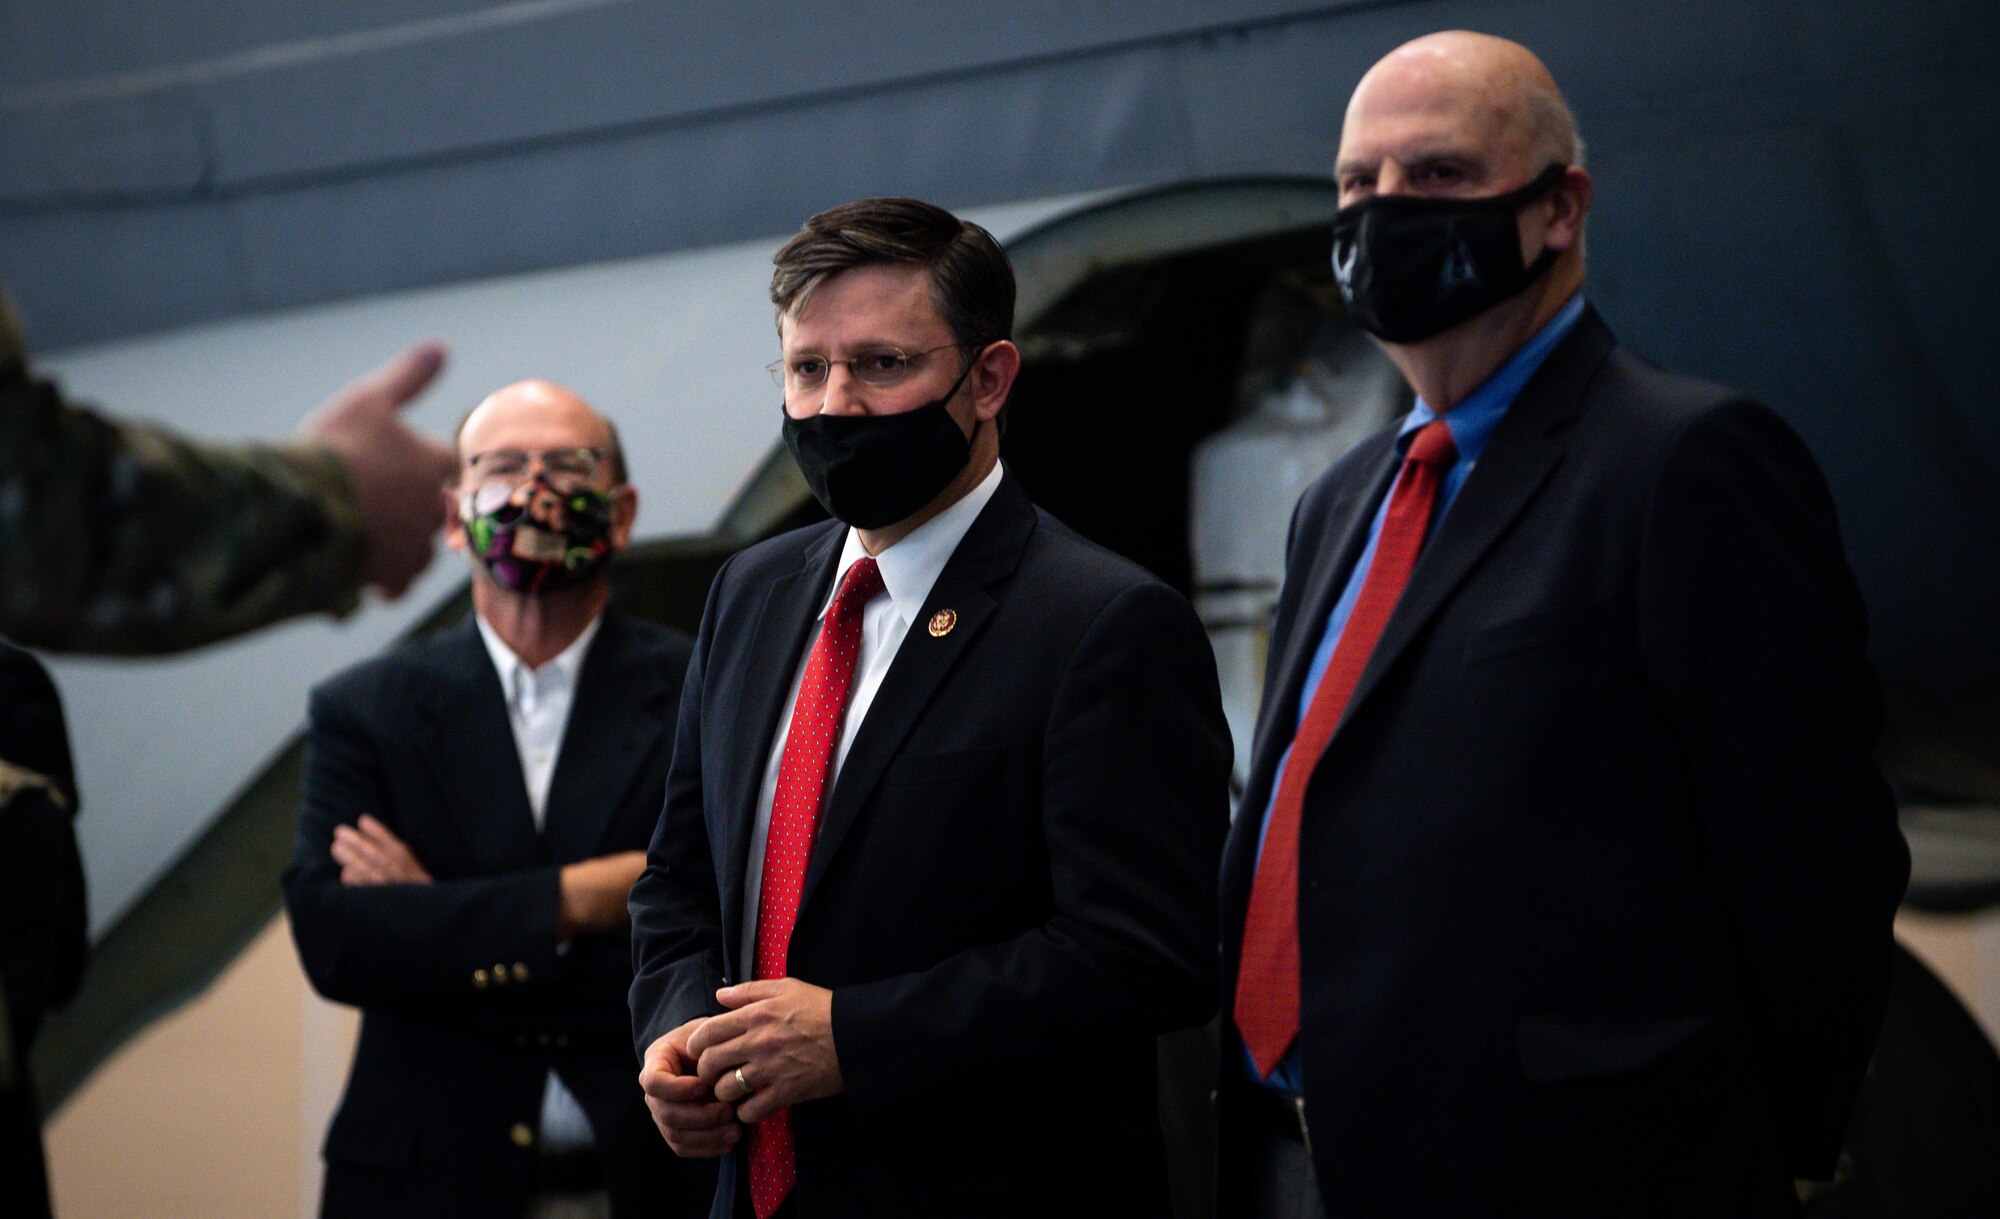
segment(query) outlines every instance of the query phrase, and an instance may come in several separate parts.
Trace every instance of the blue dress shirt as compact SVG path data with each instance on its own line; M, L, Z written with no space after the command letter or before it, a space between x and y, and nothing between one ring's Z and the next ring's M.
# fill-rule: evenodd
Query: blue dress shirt
M1433 534L1476 464L1488 440L1528 380L1581 317L1586 302L1579 292L1514 355L1453 409L1442 417L1420 398L1398 429L1397 447L1405 453L1416 431L1436 419L1444 418L1457 451L1456 462L1445 472L1427 530ZM1301 692L1294 727L1304 718L1353 609L1373 559L1390 498L1385 496L1373 519L1365 546L1329 616ZM1268 1077L1259 1077L1247 1046L1243 1047L1246 1069L1253 1081L1294 1097L1303 1094L1301 1055L1296 1041ZM1289 761L1289 746L1272 779L1271 800L1264 807L1259 835L1259 854L1268 830L1271 809Z

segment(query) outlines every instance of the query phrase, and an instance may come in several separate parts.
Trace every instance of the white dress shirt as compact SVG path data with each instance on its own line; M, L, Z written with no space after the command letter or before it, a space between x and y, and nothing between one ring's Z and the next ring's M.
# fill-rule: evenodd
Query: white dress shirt
M538 668L527 667L483 618L474 617L495 667L503 690L536 830L541 833L545 821L547 798L584 659L603 619L595 618L568 647ZM588 1117L552 1069L547 1076L540 1116L540 1146L547 1152L576 1150L595 1146Z
M885 588L864 607L860 650L826 788L831 794L851 743L904 640L942 570L1000 484L1003 469L998 465L965 496L875 557ZM818 635L816 630L797 660L790 689L771 746L755 810L745 881L741 978L748 978L753 968L763 861L780 766L808 656ZM849 528L835 574L819 613L822 621L850 565L867 555L855 530Z

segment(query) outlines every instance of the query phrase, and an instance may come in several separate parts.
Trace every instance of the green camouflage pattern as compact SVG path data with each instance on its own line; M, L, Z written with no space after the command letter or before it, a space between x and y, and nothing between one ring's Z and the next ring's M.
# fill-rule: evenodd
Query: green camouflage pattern
M344 467L330 451L310 445L199 443L154 426L111 421L65 401L56 386L31 374L13 313L0 286L0 634L24 645L54 650L118 654L156 654L196 647L298 615L317 612L348 613L358 602L362 523Z

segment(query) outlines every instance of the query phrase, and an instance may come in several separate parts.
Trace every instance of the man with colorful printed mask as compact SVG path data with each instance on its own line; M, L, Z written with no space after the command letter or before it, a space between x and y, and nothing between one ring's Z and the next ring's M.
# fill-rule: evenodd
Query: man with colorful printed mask
M637 493L625 482L614 436L607 445L552 449L539 454L504 448L468 454L454 513L467 551L502 590L531 595L553 594L591 582L629 532ZM610 470L618 485L608 489L597 485L599 470Z
M324 1216L523 1215L542 1219L702 1213L713 1172L675 1159L656 1136L633 1076L624 996L631 977L625 901L661 803L675 708L691 645L684 636L626 617L608 605L607 563L628 544L637 508L614 427L573 392L545 381L523 381L494 393L464 418L458 437L459 479L445 490L449 545L468 554L474 571L470 620L394 655L356 667L313 692L299 842L284 885L303 964L323 995L364 1008L363 1037L348 1090L327 1137Z

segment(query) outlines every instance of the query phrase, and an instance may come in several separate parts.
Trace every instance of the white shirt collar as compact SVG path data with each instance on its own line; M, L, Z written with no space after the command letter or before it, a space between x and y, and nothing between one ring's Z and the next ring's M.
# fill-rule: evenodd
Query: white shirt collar
M531 669L518 657L494 629L475 612L475 622L500 679L503 691L510 702L517 702L520 696L518 686L523 677L532 678L539 687L553 678L559 679L560 688L574 691L585 655L604 619L601 612L584 629L573 642L539 668Z
M874 556L897 617L907 624L919 613L938 576L1002 481L1003 467L999 462L970 492L878 555ZM820 611L824 616L850 565L867 555L855 529L848 529L839 564Z

